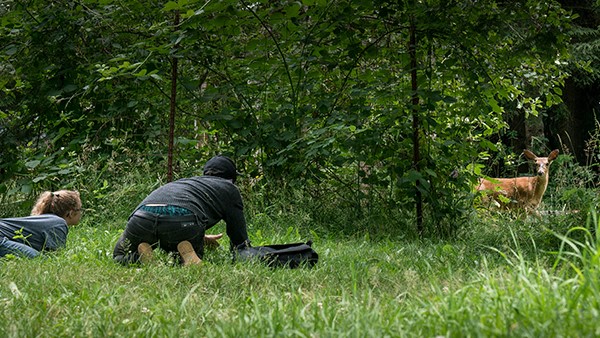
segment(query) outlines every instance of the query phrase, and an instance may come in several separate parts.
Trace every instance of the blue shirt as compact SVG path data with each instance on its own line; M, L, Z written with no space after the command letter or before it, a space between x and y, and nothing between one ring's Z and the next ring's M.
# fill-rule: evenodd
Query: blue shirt
M46 250L50 251L58 249L65 246L68 233L68 227L66 221L61 217L51 214L40 215L14 218L8 218L0 219L0 237L5 237L13 241L25 244L39 251Z

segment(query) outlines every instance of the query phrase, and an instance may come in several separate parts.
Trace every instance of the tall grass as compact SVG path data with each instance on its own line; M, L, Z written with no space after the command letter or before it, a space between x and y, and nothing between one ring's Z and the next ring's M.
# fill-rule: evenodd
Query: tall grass
M121 230L110 224L84 222L81 226L72 229L67 248L43 259L3 259L0 263L0 322L0 337L106 336L213 337L249 336L331 337L434 336L596 336L599 307L598 242L577 242L564 235L564 246L546 254L523 248L518 237L525 225L512 229L507 238L495 237L504 250L478 244L476 236L454 241L340 238L332 234L324 234L315 241L315 248L320 254L320 261L315 268L293 270L271 269L259 264L233 264L225 246L207 253L202 267L183 268L170 264L168 255L160 254L152 265L122 268L111 261L111 250ZM290 242L303 239L302 233L290 230L275 217L262 216L260 224L252 227L263 238L254 241Z
M134 172L100 184L82 178L79 187L87 209L81 224L71 229L67 247L38 259L4 258L0 263L0 337L130 337L134 336L149 337L412 337L519 336L542 337L599 336L598 319L600 312L600 288L598 220L593 208L574 214L549 215L543 218L517 218L501 213L480 214L454 238L445 240L419 239L404 233L410 225L409 217L392 222L402 211L385 214L384 209L357 220L343 214L347 211L324 206L326 213L318 218L318 202L302 196L286 197L266 205L244 190L250 236L255 245L294 242L312 238L321 261L312 269L271 269L259 264L232 262L226 238L219 249L207 252L202 266L182 268L174 265L166 254L159 252L154 262L146 266L123 267L112 262L112 249L132 209L153 188L163 183L162 178ZM325 217L336 218L334 227L323 227ZM549 207L560 205L560 199L550 198ZM220 223L210 233L225 231ZM139 168L141 173L152 172L145 168ZM592 199L580 205L594 204ZM406 224L406 228L393 225Z

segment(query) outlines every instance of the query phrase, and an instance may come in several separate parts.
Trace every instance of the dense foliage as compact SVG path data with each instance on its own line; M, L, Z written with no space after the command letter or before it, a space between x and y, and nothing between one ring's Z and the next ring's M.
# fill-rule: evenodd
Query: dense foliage
M483 159L502 146L499 136L506 132L505 113L518 110L532 116L559 102L568 57L567 46L571 15L556 2L532 0L521 2L487 1L465 2L428 1L181 1L35 0L0 3L0 178L0 193L12 194L81 184L85 181L91 197L100 196L108 184L105 179L142 159L153 168L166 167L170 89L173 60L177 59L176 175L191 175L208 155L221 152L233 155L254 186L280 183L329 205L353 211L352 217L361 217L369 201L378 201L388 209L412 212L416 186L423 196L430 232L452 234L469 214L473 176L481 173ZM414 45L409 44L411 31L416 34ZM174 24L175 13L180 14L180 24Z

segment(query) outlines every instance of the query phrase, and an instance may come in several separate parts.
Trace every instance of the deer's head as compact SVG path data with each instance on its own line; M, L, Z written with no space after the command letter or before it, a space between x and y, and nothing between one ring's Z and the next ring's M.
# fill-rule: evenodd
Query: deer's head
M543 176L548 173L548 169L552 161L558 156L559 150L555 149L546 157L539 157L530 151L525 149L523 152L524 156L535 163L536 167L535 171L538 176Z

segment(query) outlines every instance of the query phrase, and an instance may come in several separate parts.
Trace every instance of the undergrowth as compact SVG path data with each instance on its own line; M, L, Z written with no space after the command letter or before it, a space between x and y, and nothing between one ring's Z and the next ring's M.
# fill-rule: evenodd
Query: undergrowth
M217 250L207 252L202 266L185 268L173 265L167 255L158 251L154 263L145 266L123 267L112 261L112 249L124 226L128 216L143 197L166 180L148 166L141 165L127 172L116 166L106 179L83 175L76 178L75 188L81 191L85 212L81 225L71 228L66 248L37 259L4 258L0 260L0 323L0 337L104 336L109 337L220 337L243 336L347 337L498 336L598 336L597 322L600 314L600 288L598 219L595 213L595 198L589 187L577 186L583 191L577 212L566 212L535 217L518 217L494 211L473 211L473 218L451 238L419 237L414 232L414 216L404 209L391 210L385 205L370 204L359 214L338 204L328 204L298 191L284 191L268 184L256 188L241 182L251 242L256 245L297 242L312 239L321 259L313 269L271 269L256 263L233 263L225 237ZM549 189L543 210L568 210L564 202L565 180L559 179ZM7 203L2 205L0 217L23 216L29 213L30 203ZM13 195L16 201L32 201L33 194ZM224 224L217 224L209 233L224 232Z

